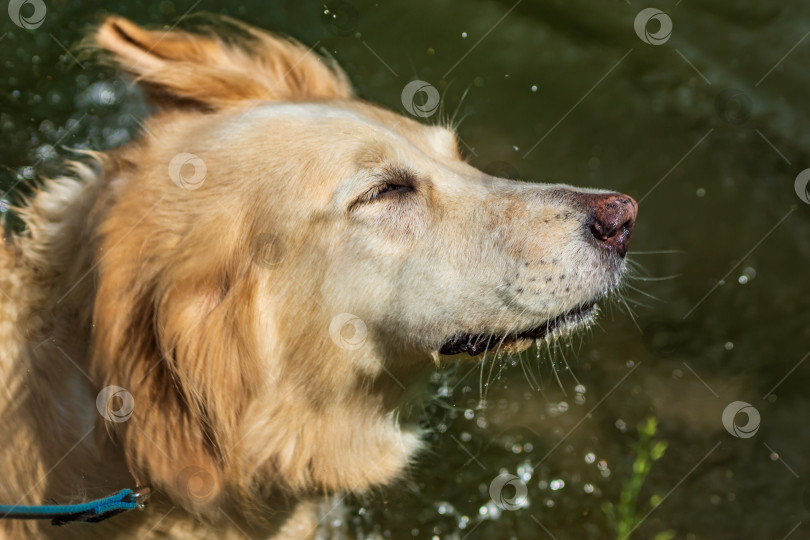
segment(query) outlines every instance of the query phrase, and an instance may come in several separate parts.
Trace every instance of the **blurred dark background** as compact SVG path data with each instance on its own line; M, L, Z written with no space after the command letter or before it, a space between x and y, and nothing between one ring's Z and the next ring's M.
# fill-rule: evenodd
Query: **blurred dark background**
M810 538L810 436L809 353L810 349L810 205L795 180L809 166L810 6L807 2L702 1L571 1L423 0L407 2L321 1L44 1L45 17L39 22L33 2L21 7L28 29L0 15L0 163L1 211L31 189L36 176L57 173L70 148L112 148L139 136L139 120L149 112L136 89L77 50L78 41L107 12L159 27L194 25L187 13L221 13L294 37L334 56L351 76L359 95L407 114L400 95L407 82L418 78L438 88L445 117L455 114L465 152L472 164L497 175L615 189L633 195L641 205L629 259L636 269L623 302L616 302L590 337L542 353L460 366L437 377L421 414L432 444L406 481L381 492L345 499L330 515L323 534L356 538L620 538L633 528L632 539ZM755 435L724 428L723 412L738 400L760 413ZM501 472L517 476L527 495L513 506L491 495L492 482ZM668 443L664 456L649 457L657 440ZM650 417L657 420L657 432L637 428ZM743 412L735 425L747 424Z

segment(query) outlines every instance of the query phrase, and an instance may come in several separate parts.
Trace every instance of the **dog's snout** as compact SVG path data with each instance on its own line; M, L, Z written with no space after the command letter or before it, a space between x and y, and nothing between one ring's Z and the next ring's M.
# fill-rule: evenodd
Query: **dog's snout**
M622 257L626 254L637 214L638 206L634 199L624 194L604 194L589 197L588 206L589 231L602 247L616 251Z

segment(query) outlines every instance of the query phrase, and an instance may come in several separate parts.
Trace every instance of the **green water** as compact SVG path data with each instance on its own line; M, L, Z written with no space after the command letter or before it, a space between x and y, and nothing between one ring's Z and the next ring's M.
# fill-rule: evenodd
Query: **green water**
M618 537L602 508L605 503L619 504L623 487L632 480L638 424L651 415L659 420L656 437L669 445L640 488L638 515L648 514L630 538L647 539L666 529L685 539L810 538L810 464L810 361L801 362L810 349L810 207L797 196L794 180L809 165L810 5L806 2L653 1L672 22L672 35L661 45L646 44L634 31L634 17L649 4L616 0L602 2L443 0L400 2L326 2L285 2L235 1L89 2L46 0L47 14L40 27L25 31L0 12L0 132L0 184L12 201L29 188L35 175L55 172L69 148L110 148L136 137L146 108L126 82L84 57L66 54L105 11L153 25L171 25L187 11L224 13L327 49L346 68L360 95L404 113L401 90L414 77L438 87L444 109L465 118L458 131L471 163L497 174L618 189L640 200L639 218L629 258L642 268L627 295L636 323L621 305L608 308L599 328L579 345L556 354L559 384L547 358L524 355L524 366L504 358L505 370L464 364L434 381L434 397L425 408L431 447L403 482L381 492L348 498L336 508L324 533L356 538L500 538L605 539ZM761 414L761 424L753 437L733 437L722 424L723 410L734 401L747 402ZM527 499L514 510L500 510L489 494L493 480L502 472L516 475ZM663 499L651 514L646 501L655 494ZM646 30L657 35L660 22L650 21ZM480 407L483 380L487 406Z

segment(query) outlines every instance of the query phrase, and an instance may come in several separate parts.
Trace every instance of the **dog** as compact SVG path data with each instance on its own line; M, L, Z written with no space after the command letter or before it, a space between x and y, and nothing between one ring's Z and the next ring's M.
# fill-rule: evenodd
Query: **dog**
M127 512L98 523L54 527L46 521L0 520L0 538L242 538L311 538L317 533L319 501L329 494L369 491L400 479L423 446L420 429L398 412L419 394L429 374L442 365L494 351L518 351L593 324L601 301L619 286L638 208L633 198L616 192L498 179L471 167L462 156L452 129L418 122L358 98L340 67L296 42L231 21L228 32L150 31L120 17L108 17L96 29L91 43L139 84L156 109L137 140L107 153L91 152L71 164L69 175L44 181L17 210L25 225L22 233L7 232L2 254L0 335L4 389L0 402L0 503L15 504L65 503L101 497L126 487L149 486L153 493L148 510Z

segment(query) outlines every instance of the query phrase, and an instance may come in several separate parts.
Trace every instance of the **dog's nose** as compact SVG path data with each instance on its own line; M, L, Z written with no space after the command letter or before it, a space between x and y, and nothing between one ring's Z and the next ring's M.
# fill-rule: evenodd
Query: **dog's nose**
M637 214L638 206L634 199L624 194L605 194L594 197L589 203L589 231L602 247L616 251L619 256L624 257L627 251L633 228Z

